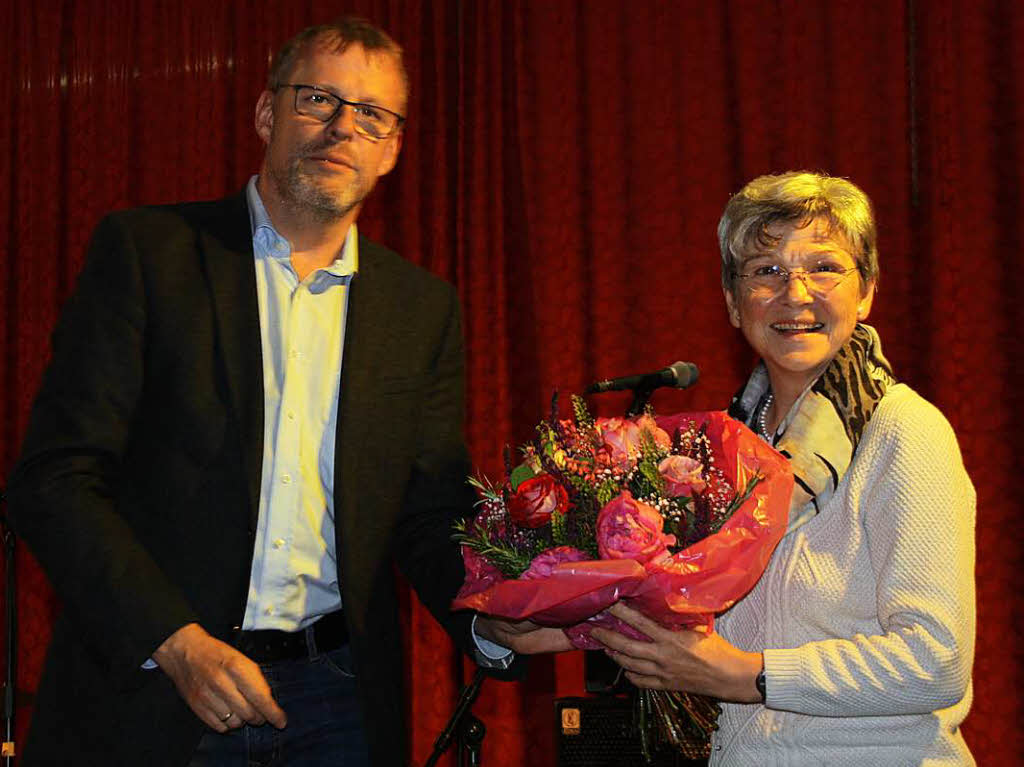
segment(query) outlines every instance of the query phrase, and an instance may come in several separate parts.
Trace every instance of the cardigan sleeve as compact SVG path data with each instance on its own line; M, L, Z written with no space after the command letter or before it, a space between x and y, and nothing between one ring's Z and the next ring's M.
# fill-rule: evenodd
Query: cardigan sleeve
M937 409L916 395L898 398L894 407L879 408L868 455L870 477L860 494L859 513L875 585L878 632L809 642L798 647L764 650L768 707L819 716L874 716L923 713L952 706L967 694L973 659L975 635L974 559L975 492L965 471L953 430Z

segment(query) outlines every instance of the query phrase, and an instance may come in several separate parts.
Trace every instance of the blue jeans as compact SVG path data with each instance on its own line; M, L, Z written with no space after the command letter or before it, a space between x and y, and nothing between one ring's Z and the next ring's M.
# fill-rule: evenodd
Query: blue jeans
M257 727L247 725L225 734L208 731L201 740L189 767L370 767L360 705L357 699L351 654L348 645L336 650L302 659L260 665L278 703L288 716L288 725L281 731L268 724Z

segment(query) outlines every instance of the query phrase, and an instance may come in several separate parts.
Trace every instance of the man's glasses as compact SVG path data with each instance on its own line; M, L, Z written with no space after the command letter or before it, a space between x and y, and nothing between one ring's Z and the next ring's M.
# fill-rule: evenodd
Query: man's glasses
M294 108L298 114L311 117L323 123L333 121L345 105L353 110L353 120L356 131L369 139L378 140L387 138L397 132L405 121L405 117L380 106L346 100L322 88L313 85L280 83L275 90L285 87L293 88L295 92Z
M807 267L787 268L777 264L766 264L758 266L748 273L733 272L733 276L741 281L751 295L762 298L773 297L781 293L792 278L800 279L810 293L820 296L826 295L839 285L849 274L858 271L857 267L846 268L830 261L823 261Z

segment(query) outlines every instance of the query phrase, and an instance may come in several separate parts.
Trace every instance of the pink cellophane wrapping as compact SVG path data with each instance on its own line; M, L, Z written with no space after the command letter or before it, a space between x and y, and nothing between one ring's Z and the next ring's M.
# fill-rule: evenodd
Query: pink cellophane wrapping
M620 599L666 627L711 625L714 615L728 608L749 591L762 574L787 525L793 479L786 459L743 425L720 411L675 414L656 418L658 425L670 435L687 422L705 425L717 466L740 493L756 472L763 476L751 495L718 532L669 557L643 565L628 559L567 562L553 566L547 578L505 579L465 546L462 550L467 572L465 583L453 603L452 609L471 609L510 620L529 619L541 625L564 628L576 647L596 650L602 646L588 636L593 625L611 627L637 638L643 635L602 611Z

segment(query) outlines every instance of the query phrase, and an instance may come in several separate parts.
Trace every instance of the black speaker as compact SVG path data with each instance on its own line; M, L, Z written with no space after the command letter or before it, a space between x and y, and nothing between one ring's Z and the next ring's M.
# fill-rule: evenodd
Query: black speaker
M704 760L689 760L665 746L652 755L653 762L647 763L643 758L639 737L633 730L633 712L631 698L609 695L597 697L577 697L556 699L555 704L558 750L558 767L702 767L708 763Z

